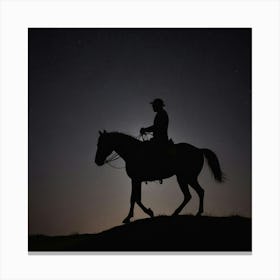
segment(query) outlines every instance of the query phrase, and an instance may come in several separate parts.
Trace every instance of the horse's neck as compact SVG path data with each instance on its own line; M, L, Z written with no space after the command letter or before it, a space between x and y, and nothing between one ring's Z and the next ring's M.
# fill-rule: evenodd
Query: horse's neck
M129 136L122 134L118 134L116 138L118 138L117 139L115 147L115 152L119 154L120 157L127 161L131 158L132 158L134 152L135 153L137 150L137 148L140 143L141 142Z

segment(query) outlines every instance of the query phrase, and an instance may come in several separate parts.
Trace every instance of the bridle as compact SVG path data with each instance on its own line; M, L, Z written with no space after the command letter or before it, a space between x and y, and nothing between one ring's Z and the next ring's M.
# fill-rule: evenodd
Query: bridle
M111 162L116 160L120 158L120 157L114 150L111 155L110 155L108 159L106 159L104 163L108 164L110 167L117 169L121 169L125 168L125 166L119 167L112 165Z
M124 166L122 166L120 167L112 165L111 162L112 162L119 159L121 157L114 151L110 154L109 158L107 158L104 162L104 163L109 165L111 167L115 169L122 169L126 167ZM135 138L143 142L147 141L149 140L147 135L149 135L152 133L149 133L145 134L140 134Z

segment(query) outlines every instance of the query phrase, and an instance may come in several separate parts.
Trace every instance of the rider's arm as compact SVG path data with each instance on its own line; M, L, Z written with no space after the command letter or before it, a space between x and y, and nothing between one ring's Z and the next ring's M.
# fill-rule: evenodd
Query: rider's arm
M150 126L146 128L144 128L145 130L145 132L153 132L154 130L154 125L153 125L151 126Z
M154 125L153 125L151 126L150 126L146 128L141 128L140 131L141 136L142 135L146 133L147 132L154 132Z

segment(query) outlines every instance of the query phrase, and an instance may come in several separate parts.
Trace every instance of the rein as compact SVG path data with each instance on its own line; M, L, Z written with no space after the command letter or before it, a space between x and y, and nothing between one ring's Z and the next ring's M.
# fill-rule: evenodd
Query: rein
M112 165L111 162L116 160L120 158L120 156L115 152L113 152L108 159L105 160L106 165L107 164L111 167L117 169L121 169L125 168L125 166L119 167ZM148 137L143 137L146 135L143 135L139 134L136 138L136 139L141 140L144 142L144 141L148 141ZM150 134L149 132L148 134Z
M105 160L105 163L109 165L111 167L115 169L124 169L125 167L126 166L122 166L120 167L112 165L111 162L119 159L120 157L114 150L111 155L110 154L109 158ZM140 134L135 138L143 142L148 141L149 141L149 137L151 134L152 133L148 133L144 134ZM162 184L162 180L159 180L159 183ZM147 182L146 183L147 185Z
M120 158L120 156L115 152L113 152L110 157L106 160L105 161L106 165L107 164L111 167L117 169L121 169L125 168L124 166L120 167L115 166L109 163L116 160Z

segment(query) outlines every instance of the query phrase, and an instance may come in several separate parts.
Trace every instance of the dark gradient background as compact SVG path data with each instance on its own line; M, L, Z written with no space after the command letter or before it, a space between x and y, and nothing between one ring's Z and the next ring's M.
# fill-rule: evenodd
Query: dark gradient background
M94 164L94 159L99 128L109 131L118 131L137 136L141 127L153 124L154 113L149 102L156 97L163 98L170 118L169 135L176 142L188 142L198 147L211 149L218 155L223 170L228 178L224 184L215 183L206 164L199 178L202 186L205 190L205 214L217 216L234 215L251 216L251 29L32 29L28 32L29 124L29 182L28 186L29 216L29 234L48 234L95 233L119 224L128 213L131 187L129 179L124 170L114 169L107 165L99 167ZM182 200L183 196L174 177L163 181L162 185L156 182L142 185L142 200L145 205L152 208L156 214L171 214ZM198 198L191 188L192 198L181 214L195 214L198 207ZM146 216L136 205L135 212L136 220ZM123 166L124 162L120 160L114 165Z

